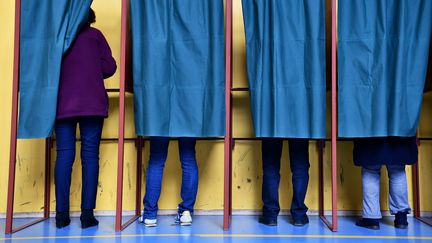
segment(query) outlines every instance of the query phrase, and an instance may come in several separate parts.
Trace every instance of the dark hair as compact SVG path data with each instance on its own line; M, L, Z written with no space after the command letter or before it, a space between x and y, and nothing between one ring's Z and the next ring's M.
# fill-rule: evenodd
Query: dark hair
M94 10L90 8L88 18L88 23L91 24L95 23L96 21L96 16Z

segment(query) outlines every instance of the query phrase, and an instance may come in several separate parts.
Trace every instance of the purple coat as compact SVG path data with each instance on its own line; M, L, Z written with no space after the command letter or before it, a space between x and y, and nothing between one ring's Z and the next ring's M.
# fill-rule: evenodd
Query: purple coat
M108 117L108 96L104 84L104 79L111 77L115 72L117 67L109 46L103 34L97 29L88 26L81 31L67 53L63 56L57 106L57 119L85 116L97 116Z

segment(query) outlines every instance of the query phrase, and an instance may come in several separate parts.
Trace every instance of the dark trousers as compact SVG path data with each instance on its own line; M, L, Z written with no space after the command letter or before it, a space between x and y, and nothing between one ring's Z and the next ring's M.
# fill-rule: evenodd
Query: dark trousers
M144 218L151 219L156 219L158 208L158 201L161 193L163 172L167 156L170 137L150 137L150 158L146 174L146 190L144 198ZM198 187L198 169L195 154L195 150L196 138L179 138L178 142L182 172L181 197L183 201L178 205L178 211L181 213L186 210L190 211L192 214L196 198Z
M265 217L275 219L280 211L278 190L280 181L280 162L282 151L283 139L277 138L264 138L262 141L263 180L262 192L263 208L263 214ZM309 174L308 171L310 166L309 161L309 143L307 139L289 139L289 151L291 170L292 174L293 194L291 206L291 214L293 218L297 218L304 217L308 209L304 202L307 190L309 178Z
M99 148L104 119L101 117L78 117L74 118L57 120L55 126L57 153L55 168L55 182L56 204L56 212L63 212L69 211L70 204L69 200L71 180L72 169L75 158L76 144L76 127L79 122L81 142L82 178L82 198L81 209L95 209L98 182L99 168Z

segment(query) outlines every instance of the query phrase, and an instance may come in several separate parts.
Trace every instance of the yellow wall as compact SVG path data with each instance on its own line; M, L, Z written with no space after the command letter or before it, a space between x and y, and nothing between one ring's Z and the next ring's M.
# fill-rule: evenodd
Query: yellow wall
M0 213L4 213L6 206L7 170L9 147L13 52L13 34L14 0L0 1L0 76L3 85L0 91L0 130L2 135L0 139ZM233 153L233 209L257 210L261 208L261 186L262 180L260 142L237 141ZM19 212L40 212L43 205L43 176L44 142L40 140L18 141L17 176L15 210ZM220 210L223 206L223 142L207 142L198 142L197 149L200 181L196 209L209 210ZM348 142L341 142L339 148L338 174L339 206L341 210L361 210L361 193L360 170L352 165L352 144ZM100 177L97 206L97 210L115 210L117 155L117 144L110 142L101 144ZM120 0L94 0L93 7L98 15L96 27L101 29L109 41L115 57L119 63L120 31ZM179 200L181 174L176 142L172 142L165 172L162 194L159 205L161 209L175 209ZM234 0L234 27L233 74L235 87L243 87L247 86L243 22L241 12L241 0ZM253 135L249 107L249 96L244 92L234 94L234 137L245 137ZM130 211L134 206L134 199L136 155L133 143L127 143L125 151L124 209ZM318 183L317 154L314 142L311 142L310 150L311 170L311 179L306 201L311 210L318 210ZM281 173L282 177L280 191L281 205L283 209L289 208L291 191L287 143L284 147ZM424 142L420 147L420 166L422 174L421 181L424 185L429 185L432 174L431 155L432 143ZM118 97L114 94L110 94L110 117L106 120L103 137L116 137L118 120ZM73 183L71 190L71 211L78 211L80 207L81 175L79 157L74 165ZM432 136L432 126L427 126L432 120L431 108L432 98L429 94L425 100L420 129L420 136ZM126 134L129 138L134 136L132 95L127 97ZM432 206L427 199L432 197L432 189L422 186L422 205L425 210L432 211ZM386 198L387 186L385 172L382 182L382 208L387 209ZM105 82L109 89L118 87L119 77L118 73ZM326 146L325 169L330 170L330 144ZM328 172L325 178L326 184L325 189L327 199L330 199L330 175ZM55 208L54 186L52 182L51 191L51 210ZM145 145L144 158L146 167L148 155L148 144ZM326 200L326 209L330 208L330 201ZM411 179L410 172L407 180Z
M13 52L13 26L14 10L12 1L0 1L0 30L2 34L0 38L0 78L2 80L2 88L0 88L0 131L0 175L0 209L2 213L6 208L7 168L8 169L10 125L10 115L12 80Z

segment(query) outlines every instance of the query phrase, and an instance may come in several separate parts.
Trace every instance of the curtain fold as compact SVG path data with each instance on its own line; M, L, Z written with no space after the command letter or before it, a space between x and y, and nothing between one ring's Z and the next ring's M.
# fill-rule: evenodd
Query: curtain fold
M222 0L148 0L144 1L136 0L131 0L131 17L134 101L136 134L142 136L197 137L225 136L225 107L224 26L224 9Z
M248 79L250 89L252 117L256 137L320 138L325 138L326 98L326 68L325 37L325 0L242 0L246 38Z
M428 62L432 20L432 0L339 0L338 76L339 110L339 136L348 137L415 136L418 124Z
M69 0L41 1L29 0L22 0L21 9L20 57L20 80L19 89L20 95L18 133L18 138L45 138L51 136L54 128L56 114L57 98L61 67L62 56L70 46L81 27L86 23L89 10L92 0L83 0L79 1Z

